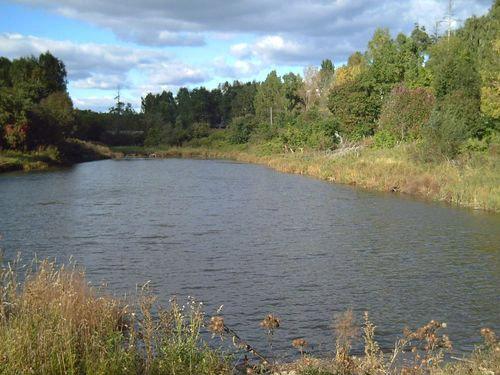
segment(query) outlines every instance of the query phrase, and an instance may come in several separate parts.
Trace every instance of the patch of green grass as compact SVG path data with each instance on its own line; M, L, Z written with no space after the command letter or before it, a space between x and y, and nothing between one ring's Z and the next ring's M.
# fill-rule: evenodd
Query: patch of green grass
M9 171L22 170L26 171L33 170L40 170L47 169L52 166L59 165L60 163L60 157L57 149L52 147L32 152L22 153L24 152L6 150L0 151L0 172L5 172Z

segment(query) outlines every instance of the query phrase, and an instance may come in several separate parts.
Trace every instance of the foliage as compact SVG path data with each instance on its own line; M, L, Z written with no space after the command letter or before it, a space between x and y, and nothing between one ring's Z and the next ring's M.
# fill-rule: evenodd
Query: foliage
M231 143L240 144L248 142L252 133L253 129L255 126L253 117L248 115L244 117L237 117L232 120L229 126L229 139Z
M390 136L393 140L405 141L419 138L421 134L421 128L427 124L434 104L434 97L430 90L423 88L410 89L401 85L397 85L391 92L382 107L380 117L378 123L378 132L385 132L385 137ZM382 140L380 135L378 139ZM376 139L378 134L375 135Z
M472 99L479 100L480 96L480 78L477 66L477 62L472 51L468 48L466 43L456 36L449 38L443 39L438 43L431 47L428 65L433 77L433 88L438 102L449 94L455 91L463 91Z
M397 143L397 139L393 132L383 129L377 131L373 137L373 142L375 147L378 148L390 148L394 147Z
M429 151L428 156L431 160L441 155L450 158L454 158L458 153L463 142L467 139L476 135L480 127L479 114L479 105L478 101L472 101L469 96L462 91L455 91L444 98L437 104L431 115L428 125L424 128L423 132L425 143L423 144Z
M285 106L285 101L283 95L283 84L281 78L277 75L276 71L272 71L266 78L266 80L260 84L255 95L254 103L255 113L259 122L270 122L277 123L276 118L283 113Z
M356 142L373 135L376 148L393 147L395 143L419 141L420 148L417 154L426 155L425 159L459 158L460 154L490 149L486 136L500 129L499 71L498 67L500 7L496 0L488 14L466 20L463 26L448 37L429 36L425 28L417 24L409 34L392 35L388 29L376 29L365 51L353 52L345 66L336 66L326 57L319 66L307 66L302 74L290 73L280 76L272 70L263 82L225 82L212 89L201 87L190 88L182 87L175 93L165 90L158 93L148 93L141 100L141 111L137 114L131 104L123 102L118 94L116 103L105 113L74 110L66 90L66 70L63 62L47 52L40 55L15 59L0 58L0 148L33 150L39 147L60 146L68 136L115 146L155 146L210 145L216 129L226 129L224 139L218 139L215 144L229 142L239 145L281 144L283 148L329 150L335 148L338 138Z
M329 100L329 108L332 113L335 120L339 122L342 133L353 139L358 139L373 134L380 104L376 97L372 95L362 84L358 79L333 88L330 93Z
M425 140L424 146L433 151L428 155L432 158L440 155L451 158L455 157L458 153L462 142L471 137L477 136L485 130L480 120L480 78L477 68L477 61L463 41L455 36L444 39L432 47L429 64L433 77L433 86L436 97L436 105L429 121L423 132Z
M338 122L331 116L323 116L316 108L302 114L291 123L286 126L280 132L279 138L285 149L293 151L306 148L318 150L326 150L334 148L339 141L338 136L339 126Z

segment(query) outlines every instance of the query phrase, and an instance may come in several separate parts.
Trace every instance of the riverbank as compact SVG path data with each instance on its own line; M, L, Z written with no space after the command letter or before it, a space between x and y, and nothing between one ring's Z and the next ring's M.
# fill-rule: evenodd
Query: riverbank
M52 168L67 166L82 162L122 157L120 153L114 152L106 146L70 138L57 148L52 146L37 151L27 152L14 151L6 150L0 151L0 172L46 170Z
M0 271L0 374L127 374L134 375L171 374L194 375L269 374L309 375L358 374L497 374L500 369L500 347L494 332L486 327L480 330L485 342L467 357L443 361L443 355L450 350L452 343L445 334L446 324L434 321L412 331L406 329L389 353L382 353L376 340L377 330L366 313L358 324L351 310L333 318L332 357L318 359L308 353L308 342L300 336L290 343L290 349L296 352L297 361L286 363L273 360L271 348L264 354L259 350L269 344L265 338L258 344L259 348L251 346L235 332L217 311L211 318L202 310L203 305L189 299L184 306L175 300L165 307L158 306L156 297L145 284L135 296L124 299L115 297L102 287L91 286L82 270L74 264L59 266L49 261L35 260L26 266L19 263L3 264ZM275 332L294 328L274 315L267 315L259 324L270 340ZM357 339L364 343L364 355L356 357L351 355L351 347ZM221 343L229 343L224 350Z
M353 185L372 190L405 194L429 200L446 202L453 205L496 212L500 212L500 159L496 154L480 153L472 153L455 161L445 161L438 163L421 163L413 157L409 144L390 149L377 149L366 147L355 147L334 152L305 152L271 153L262 146L232 145L224 145L219 147L189 147L155 148L127 147L114 149L130 157L152 157L165 158L169 157L226 159L264 165L281 172L306 175L330 182Z

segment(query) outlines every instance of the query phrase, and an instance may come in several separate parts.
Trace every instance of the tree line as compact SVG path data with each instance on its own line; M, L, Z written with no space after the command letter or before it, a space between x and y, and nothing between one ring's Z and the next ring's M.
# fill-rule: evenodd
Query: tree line
M276 71L271 71L263 82L225 82L211 90L201 87L190 89L181 87L175 95L169 91L147 94L141 101L141 108L138 113L118 98L108 113L74 110L66 89L66 71L63 63L48 52L39 56L12 60L0 58L0 147L29 150L49 144L56 144L66 137L73 137L116 145L208 145L220 142L237 144L250 143L265 145L275 152L299 149L327 150L336 148L342 142L368 140L376 147L391 147L404 142L417 143L425 159L440 157L452 158L467 149L482 150L500 139L499 40L500 0L495 0L487 15L467 19L461 28L445 36L429 35L425 28L416 24L409 36L402 33L393 38L388 29L377 29L364 52L353 52L345 65L336 68L330 59L324 59L319 67L308 66L302 75L291 73L279 76Z

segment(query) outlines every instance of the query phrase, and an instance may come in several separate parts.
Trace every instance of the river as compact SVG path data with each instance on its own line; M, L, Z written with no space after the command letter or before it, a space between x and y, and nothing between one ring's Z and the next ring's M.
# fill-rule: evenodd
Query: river
M226 323L258 347L267 341L259 323L269 312L277 314L283 322L274 337L274 347L279 356L289 355L293 338L304 337L311 343L311 352L323 354L333 350L332 316L351 307L361 321L362 311L368 310L377 326L377 337L382 347L388 348L406 325L413 328L432 319L444 321L457 353L470 350L480 340L479 329L485 325L500 330L500 215L455 208L390 194L378 193L323 182L302 176L282 174L261 166L223 161L178 159L156 160L133 159L101 161L81 164L69 169L48 172L14 173L0 175L0 244L6 260L12 259L19 250L26 261L35 254L65 262L72 256L85 268L92 283L106 282L111 290L118 295L134 292L137 285L148 281L163 303L175 294L182 300L190 295L204 302L209 314L222 304Z

